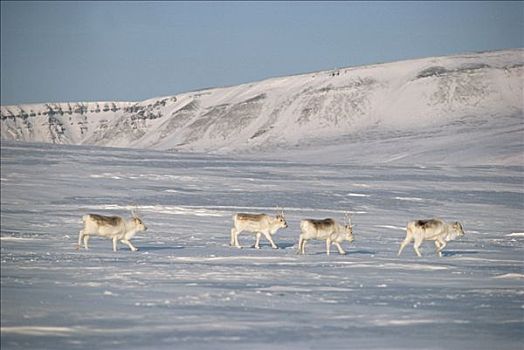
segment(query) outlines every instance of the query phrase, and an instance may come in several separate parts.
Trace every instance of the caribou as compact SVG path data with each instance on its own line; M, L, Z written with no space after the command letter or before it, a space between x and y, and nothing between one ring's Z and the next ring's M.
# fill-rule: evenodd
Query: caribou
M147 228L134 210L132 210L132 219L126 220L118 216L106 216L95 214L87 214L82 217L83 223L83 228L80 232L78 241L77 250L80 249L83 240L85 250L88 249L88 241L91 235L106 237L112 239L113 247L113 251L117 251L117 242L118 240L127 245L133 252L138 250L129 240L138 232L147 230Z
M283 209L274 217L264 214L259 214L237 213L233 215L233 228L231 229L230 246L238 248L242 248L238 241L238 235L244 231L252 233L256 235L256 240L253 248L260 249L260 239L262 235L269 241L273 249L278 249L277 245L273 241L272 236L276 233L278 229L288 227L287 223L285 219Z
M343 225L338 224L333 218L327 218L322 220L310 219L305 219L300 222L301 233L299 237L299 241L297 254L305 254L305 246L307 241L311 239L318 240L326 240L326 254L330 256L330 248L333 243L337 247L339 254L344 255L346 254L340 243L344 241L354 242L351 218L348 212L345 215L345 224Z
M422 256L418 249L425 240L434 242L436 248L436 252L439 257L442 257L442 251L448 242L464 235L464 230L462 224L458 222L454 222L449 224L440 219L431 219L427 220L416 220L408 223L406 229L406 236L404 240L401 244L397 255L399 256L406 245L413 241L415 242L413 246L416 254L420 257Z

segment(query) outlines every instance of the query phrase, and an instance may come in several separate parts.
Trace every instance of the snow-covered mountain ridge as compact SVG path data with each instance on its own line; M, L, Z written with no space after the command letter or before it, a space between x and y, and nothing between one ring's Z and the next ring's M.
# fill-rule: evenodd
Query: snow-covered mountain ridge
M475 129L480 126L493 123L514 135L513 140L521 137L524 88L524 49L508 50L421 59L366 66L339 69L271 79L230 87L210 89L151 99L140 102L87 102L1 106L1 139L66 144L81 144L166 150L228 153L303 148L313 145L333 145L371 137L382 139L397 135L413 135L444 128L451 133L457 126Z

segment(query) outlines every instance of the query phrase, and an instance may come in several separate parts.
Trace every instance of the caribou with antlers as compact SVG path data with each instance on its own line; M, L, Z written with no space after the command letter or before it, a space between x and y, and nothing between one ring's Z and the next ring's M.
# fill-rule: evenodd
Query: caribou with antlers
M299 237L298 251L297 254L305 254L305 246L307 241L311 239L318 240L326 240L326 254L330 255L330 248L331 244L335 244L340 254L344 255L346 253L343 249L340 243L344 241L354 242L352 241L354 240L350 212L345 212L345 224L343 225L338 224L334 219L328 218L320 220L314 219L305 219L300 222L301 233Z
M84 228L80 231L79 236L77 250L79 249L83 241L85 249L88 249L88 241L91 235L106 237L112 239L113 247L113 251L117 250L116 244L118 240L127 245L133 252L138 250L129 240L138 232L147 230L147 228L137 214L136 210L132 210L132 219L126 220L118 216L106 216L95 214L87 214L82 217Z
M418 248L419 248L424 241L434 241L436 253L439 257L442 257L442 251L448 242L464 235L464 230L462 224L459 222L447 223L440 219L431 219L427 220L417 220L409 222L406 228L406 236L400 247L397 255L400 256L401 252L409 243L414 242L413 247L417 256L421 257L422 256Z
M233 227L231 230L231 235L230 246L242 248L238 241L238 235L244 231L252 233L256 235L256 241L254 246L256 249L260 249L259 243L262 235L270 242L272 248L277 249L277 245L273 241L272 236L281 228L287 228L288 226L284 216L284 212L282 208L278 214L278 208L275 218L265 214L256 214L238 213L233 216Z

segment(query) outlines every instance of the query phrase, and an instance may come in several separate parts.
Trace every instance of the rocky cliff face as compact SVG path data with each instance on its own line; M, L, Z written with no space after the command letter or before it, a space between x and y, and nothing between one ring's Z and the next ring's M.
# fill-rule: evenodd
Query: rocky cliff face
M212 89L137 102L98 102L58 103L6 106L1 107L1 140L11 140L71 144L86 144L121 147L135 147L165 150L229 152L290 148L317 141L327 142L341 138L364 137L368 133L381 133L385 135L398 132L422 131L427 128L478 118L479 123L490 118L523 114L524 50L511 50L413 60L378 65L339 69L294 76L276 78L232 87Z

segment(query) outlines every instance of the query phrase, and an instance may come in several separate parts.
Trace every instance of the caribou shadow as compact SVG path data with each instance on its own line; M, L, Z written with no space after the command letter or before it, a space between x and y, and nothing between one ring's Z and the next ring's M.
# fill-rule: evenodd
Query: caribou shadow
M347 255L353 255L357 254L370 255L376 255L377 253L377 251L364 249L352 250L351 249L346 251L347 253Z
M442 251L442 256L445 257L453 256L458 255L470 255L477 254L480 252L476 251Z
M285 249L292 248L296 245L295 244L294 242L288 242L284 243L281 243L277 244L278 248L281 249Z
M291 248L295 246L295 243L291 243L287 242L289 243L274 243L277 245L278 249L286 249ZM260 243L260 249L268 247L271 248L271 245L267 243ZM253 245L247 247L254 249L255 249L255 246Z

